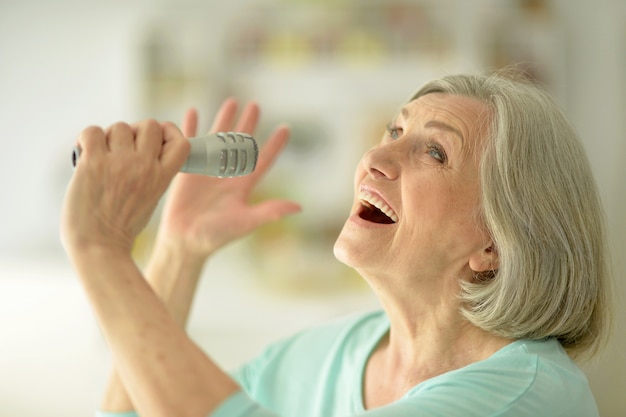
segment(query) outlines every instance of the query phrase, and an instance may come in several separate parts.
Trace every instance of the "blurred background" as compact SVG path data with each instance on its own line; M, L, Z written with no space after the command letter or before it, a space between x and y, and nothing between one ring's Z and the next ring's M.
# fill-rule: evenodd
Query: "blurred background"
M71 175L70 150L79 131L90 124L106 125L150 117L178 122L187 107L196 106L202 115L201 126L205 131L220 101L227 96L258 100L263 109L263 122L256 137L262 142L275 123L288 122L294 131L291 144L259 190L257 197L280 196L302 202L305 212L233 244L209 261L189 326L191 335L225 368L230 369L254 355L268 343L304 327L354 311L376 308L376 302L361 280L332 257L332 246L352 200L352 172L362 153L379 138L387 121L422 83L446 73L497 68L515 63L552 91L581 133L600 187L608 219L616 284L614 292L618 304L613 338L603 355L585 366L603 417L626 417L625 255L626 221L626 2L619 0L318 0L154 0L150 1L0 0L0 198L0 415L89 416L97 405L110 363L107 349L58 240L58 220L65 187ZM141 264L149 252L156 221L139 237L134 253Z

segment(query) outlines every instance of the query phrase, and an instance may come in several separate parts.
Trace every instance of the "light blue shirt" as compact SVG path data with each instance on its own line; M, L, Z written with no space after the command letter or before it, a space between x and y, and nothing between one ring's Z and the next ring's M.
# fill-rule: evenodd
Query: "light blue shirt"
M373 312L349 317L326 325L304 331L271 346L257 358L245 365L233 374L244 390L230 396L210 417L345 417L362 415L369 417L536 417L540 416L597 417L598 411L585 375L567 355L555 339L536 341L520 340L507 345L487 359L427 380L413 387L399 400L386 406L366 411L363 406L362 390L364 369L370 354L389 329L389 323L384 312ZM99 414L103 417L120 417L115 414Z

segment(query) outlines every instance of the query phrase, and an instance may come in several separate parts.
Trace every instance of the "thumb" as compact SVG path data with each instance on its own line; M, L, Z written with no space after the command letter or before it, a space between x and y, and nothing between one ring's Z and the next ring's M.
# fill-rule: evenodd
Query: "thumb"
M163 131L163 144L160 156L161 164L173 175L178 172L185 162L189 154L191 147L189 142L178 128L172 123L167 122L162 125Z

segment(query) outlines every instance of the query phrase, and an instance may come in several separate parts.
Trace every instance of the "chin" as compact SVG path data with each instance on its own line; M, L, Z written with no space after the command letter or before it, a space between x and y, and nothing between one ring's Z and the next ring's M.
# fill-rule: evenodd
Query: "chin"
M339 237L336 241L333 248L333 252L336 259L345 264L348 266L352 267L353 266L349 261L350 257L349 256L349 252L345 250L343 246L340 241L341 237Z
M350 267L358 271L366 269L376 268L382 266L386 268L390 266L386 263L392 260L389 253L389 243L393 236L394 229L388 229L396 225L381 224L368 221L354 214L347 219L334 244L333 251L337 260Z
M336 259L349 267L356 269L361 266L363 266L364 259L361 258L367 257L365 247L364 249L361 241L355 240L353 236L346 236L349 234L345 230L340 233L333 247L333 252Z

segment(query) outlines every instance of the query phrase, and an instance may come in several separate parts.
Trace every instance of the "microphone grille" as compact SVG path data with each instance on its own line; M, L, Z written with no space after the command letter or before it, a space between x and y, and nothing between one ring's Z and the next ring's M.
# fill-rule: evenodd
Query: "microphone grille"
M249 174L254 171L258 157L258 147L256 141L249 134L237 132L217 132L208 135L189 139L192 146L187 162L180 171L219 177L235 177Z

